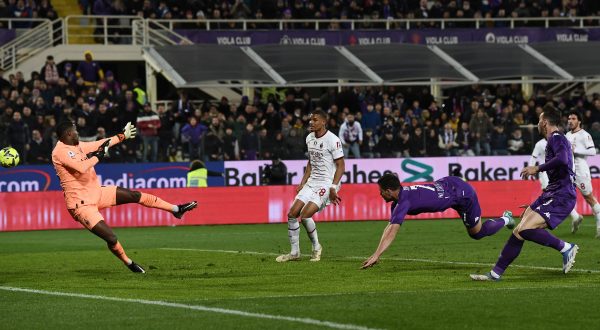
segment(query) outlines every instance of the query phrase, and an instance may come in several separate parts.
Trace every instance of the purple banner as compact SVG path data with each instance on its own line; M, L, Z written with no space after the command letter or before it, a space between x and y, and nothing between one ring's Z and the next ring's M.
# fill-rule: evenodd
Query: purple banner
M15 30L1 29L0 30L0 46L3 45L8 42L15 38L16 35Z
M400 30L359 30L351 31L347 30L333 31L295 30L275 31L231 31L225 30L215 31L193 30L176 30L180 34L185 36L195 43L244 46L267 44L316 45L366 45L400 43L447 45L474 42L504 44L512 44L546 42L577 42L600 41L600 28L588 29L554 28L518 28L512 29L504 28L467 29L462 28L441 30L436 29Z

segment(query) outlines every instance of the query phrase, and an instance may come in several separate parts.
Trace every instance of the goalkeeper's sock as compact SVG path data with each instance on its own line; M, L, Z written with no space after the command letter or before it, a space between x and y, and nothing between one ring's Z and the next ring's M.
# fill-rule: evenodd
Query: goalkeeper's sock
M174 210L177 206L169 203L156 196L142 192L139 204L143 205L147 207L160 209L171 212L178 212Z
M112 246L108 245L108 247L112 253L122 261L123 261L125 265L130 265L133 261L129 258L128 258L123 248L120 243L118 240L116 244Z
M288 233L289 239L291 246L291 250L290 254L294 255L298 255L299 253L299 229L300 227L296 218L288 218Z
M302 221L304 226L311 241L313 246L313 250L318 250L320 246L318 239L318 233L317 235L316 225L313 219L311 218L303 218Z

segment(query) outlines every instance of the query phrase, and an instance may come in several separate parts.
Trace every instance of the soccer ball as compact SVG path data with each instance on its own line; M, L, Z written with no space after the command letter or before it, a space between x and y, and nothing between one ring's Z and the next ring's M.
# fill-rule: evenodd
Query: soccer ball
M16 149L15 149L11 147L6 147L1 150L0 151L0 165L5 168L10 168L15 166L19 164L20 158L19 154Z

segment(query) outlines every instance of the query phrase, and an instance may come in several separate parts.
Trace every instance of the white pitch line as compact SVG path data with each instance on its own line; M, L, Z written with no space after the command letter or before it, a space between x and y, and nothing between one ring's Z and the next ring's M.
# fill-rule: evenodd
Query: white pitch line
M75 293L51 291L14 287L0 286L0 290L15 292L21 292L45 295L69 297L75 298L124 302L184 309L215 313L233 315L245 317L285 321L313 325L337 329L360 330L376 330L378 329L350 324L345 324L308 318L301 318L278 315L248 312L237 310L212 307L197 305L192 305L155 300L133 299L105 296Z
M457 265L480 266L486 266L490 267L494 265L492 264L473 262L451 261L436 260L430 259L408 258L387 257L380 259L384 260L405 261L416 262L442 264ZM184 251L209 252L218 253L240 254L257 255L269 255L274 256L279 254L275 253L251 251L242 251L211 249L176 248L160 248L161 250ZM562 272L562 268L540 266L518 265L511 265L511 267L527 269L548 270L554 270ZM578 269L571 269L571 272L590 273L600 273L600 270ZM362 260L366 259L366 257L354 256L343 256L341 257L334 257L334 258Z

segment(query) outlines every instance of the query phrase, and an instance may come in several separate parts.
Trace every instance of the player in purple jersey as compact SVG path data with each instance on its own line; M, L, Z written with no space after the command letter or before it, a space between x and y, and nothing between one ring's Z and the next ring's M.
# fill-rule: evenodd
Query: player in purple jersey
M452 208L458 212L470 236L474 239L478 240L484 237L493 235L506 225L511 230L515 224L510 211L505 211L502 217L497 219L491 219L485 222L480 221L481 211L476 193L473 187L460 178L451 176L440 179L431 184L425 184L402 187L397 175L386 173L378 181L381 197L387 202L393 202L390 222L384 231L378 247L374 254L362 263L362 268L368 268L377 263L380 256L393 242L406 215L413 215L430 212L437 212Z
M488 274L471 274L472 280L485 281L498 281L506 269L519 255L525 239L542 245L553 248L561 252L563 259L563 272L567 274L575 262L575 257L578 251L577 245L562 241L546 230L546 228L553 229L563 222L573 209L576 202L576 193L574 184L573 157L570 144L566 137L561 133L558 126L561 119L561 112L552 106L546 106L540 116L538 128L541 135L546 137L547 141L545 164L537 166L526 166L521 173L522 178L526 179L540 172L547 172L549 179L549 183L542 195L527 208L523 215L522 219L507 242L494 268Z

